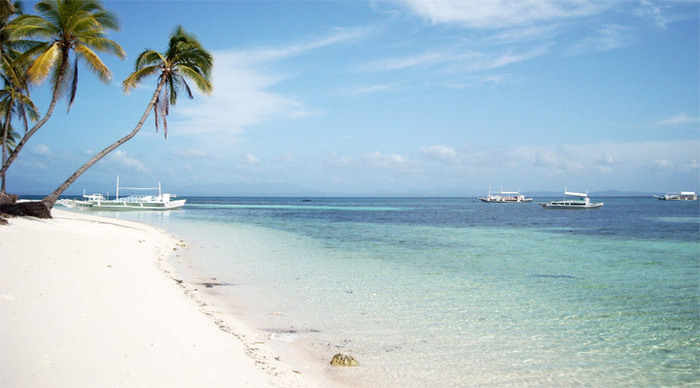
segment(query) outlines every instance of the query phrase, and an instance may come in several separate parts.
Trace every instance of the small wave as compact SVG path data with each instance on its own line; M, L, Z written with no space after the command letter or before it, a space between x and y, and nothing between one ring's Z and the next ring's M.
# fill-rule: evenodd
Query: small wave
M536 275L532 275L532 277L539 278L543 278L570 279L576 279L577 277L569 275L546 274L545 274L534 274Z
M323 211L327 210L350 211L405 211L410 209L395 207L388 207L344 206L337 206L321 205L317 206L311 205L267 205L245 204L187 204L187 208L209 208L213 209L217 208L232 209L259 209L282 210L319 210Z

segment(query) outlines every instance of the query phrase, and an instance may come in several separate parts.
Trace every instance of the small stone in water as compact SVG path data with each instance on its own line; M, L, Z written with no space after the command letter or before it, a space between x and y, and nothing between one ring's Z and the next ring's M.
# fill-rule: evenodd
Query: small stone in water
M354 357L347 353L339 353L334 355L330 363L333 366L359 366L359 363Z

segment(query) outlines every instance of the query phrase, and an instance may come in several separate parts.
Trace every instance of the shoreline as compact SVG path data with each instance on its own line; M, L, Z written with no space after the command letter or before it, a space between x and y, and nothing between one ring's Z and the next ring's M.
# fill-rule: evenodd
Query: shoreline
M326 386L279 357L268 344L269 340L230 316L222 317L220 312L197 297L199 286L182 281L173 275L172 266L185 244L151 225L55 209L51 220L17 217L8 219L9 225L0 228L0 348L0 385L9 387L52 386L173 386L315 387Z

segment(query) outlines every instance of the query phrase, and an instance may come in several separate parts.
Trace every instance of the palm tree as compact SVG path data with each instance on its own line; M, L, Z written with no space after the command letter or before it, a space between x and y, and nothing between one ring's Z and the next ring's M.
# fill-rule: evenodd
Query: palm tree
M35 122L39 117L38 109L28 95L28 86L26 80L26 66L20 61L8 62L12 58L4 56L0 58L1 77L3 82L3 89L0 89L0 114L2 114L2 162L4 163L7 158L8 151L16 152L16 140L17 134L13 129L11 124L13 116L18 117L24 125L26 134L28 130L28 117ZM5 194L5 170L0 175L0 194Z
M206 94L211 93L212 89L210 78L213 62L212 56L200 43L194 36L187 32L179 25L171 35L167 49L163 54L153 50L146 50L139 55L136 61L135 71L126 78L123 82L124 91L128 93L146 78L153 75L159 75L156 89L144 113L134 129L127 135L123 137L93 157L81 167L53 192L42 200L47 209L51 209L60 195L81 175L93 165L109 153L135 136L140 130L152 110L154 109L157 129L158 121L162 120L165 128L167 125L165 119L169 111L169 105L175 105L180 88L187 92L189 99L193 98L187 79L192 80L199 90Z
M69 91L69 108L74 100L77 89L78 73L77 63L79 58L102 80L106 82L111 79L111 73L95 52L111 53L124 60L126 55L123 49L115 42L105 37L107 30L118 30L117 17L112 13L105 10L97 0L43 0L35 5L35 9L40 15L20 15L6 26L10 37L14 39L29 39L38 38L42 41L28 41L29 48L21 58L32 58L33 60L27 72L30 83L41 83L52 74L52 99L45 114L23 137L7 160L3 164L0 174L4 174L28 140L48 121L59 98Z
M19 137L12 125L12 118L18 116L24 122L25 134L28 129L27 115L35 122L38 118L38 112L34 104L29 97L26 73L28 62L20 59L22 53L20 49L25 43L10 39L7 26L11 16L18 16L22 14L22 5L19 1L12 3L8 0L0 0L1 9L0 16L0 76L2 88L0 92L0 127L2 142L2 164L7 158L7 153L14 151ZM0 176L0 202L5 193L5 171Z

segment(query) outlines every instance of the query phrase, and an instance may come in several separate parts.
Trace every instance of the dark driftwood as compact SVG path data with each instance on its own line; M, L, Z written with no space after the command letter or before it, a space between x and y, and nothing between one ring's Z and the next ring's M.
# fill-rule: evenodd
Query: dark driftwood
M50 219L52 218L50 210L44 203L40 201L34 202L21 202L13 204L4 204L0 205L0 213L7 214L13 216L27 216L45 219Z

